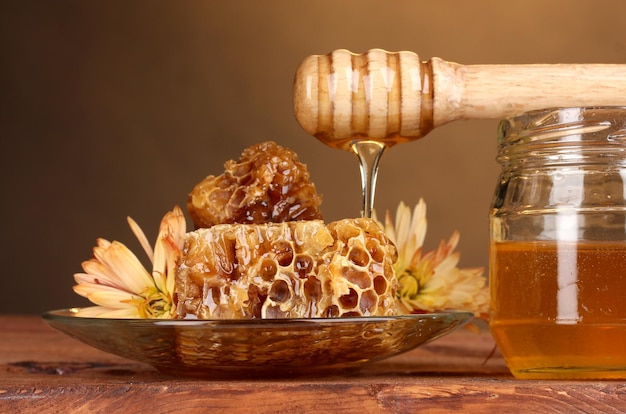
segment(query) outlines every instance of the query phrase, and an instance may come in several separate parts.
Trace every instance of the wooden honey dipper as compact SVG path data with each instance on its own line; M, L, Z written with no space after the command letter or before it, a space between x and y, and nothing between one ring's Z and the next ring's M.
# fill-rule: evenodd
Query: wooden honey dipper
M387 52L377 48L362 54L355 54L345 50L337 50L327 55L315 55L307 57L298 68L294 84L294 107L297 120L305 131L329 143L332 147L346 147L355 138L389 139L390 143L421 138L434 128L454 120L501 118L535 109L555 107L596 106L626 106L626 65L608 64L461 65L435 58L422 62L414 52Z
M294 84L294 107L296 118L304 130L331 147L350 150L356 153L360 160L363 192L363 216L371 216L378 162L384 150L398 143L422 138L434 128L455 120L500 118L533 110L556 107L599 106L626 106L626 65L612 64L543 64L521 65L462 65L435 58L422 62L414 52L388 52L377 48L362 54L355 54L345 50L337 50L327 55L308 56L297 69Z

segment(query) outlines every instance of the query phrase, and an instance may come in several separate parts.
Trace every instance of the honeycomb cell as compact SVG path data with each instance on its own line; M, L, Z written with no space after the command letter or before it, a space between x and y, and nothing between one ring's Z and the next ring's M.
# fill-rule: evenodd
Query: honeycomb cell
M349 260L357 266L366 266L370 260L370 256L367 251L366 251L359 246L356 246L349 250Z
M306 278L311 272L313 268L313 259L308 255L301 254L296 256L295 263L295 269L297 273L300 278Z
M387 286L388 286L387 280L384 276L380 275L379 275L375 277L374 277L373 281L374 287L375 292L379 295L383 295L387 290Z
M271 301L278 303L283 303L288 302L291 298L291 292L287 283L283 280L275 280L272 284L268 296Z
M263 259L260 270L260 274L261 278L265 281L270 281L274 280L275 276L277 275L278 267L274 259L265 258L267 259Z
M367 272L358 268L346 267L343 273L344 278L349 282L357 286L361 289L366 289L370 287L372 283L371 275Z
M359 298L358 294L354 289L350 288L349 293L344 295L340 296L339 301L340 304L342 309L346 309L347 310L355 308L358 304Z
M382 249L378 240L368 240L367 243L367 249L372 260L379 263L383 262L385 254L384 250Z
M289 242L285 241L277 241L272 244L272 248L271 248L275 255L279 265L284 267L288 266L293 262L294 254L292 246Z
M310 276L304 283L304 294L306 299L310 302L317 302L322 296L322 287L320 281L314 276Z
M378 304L378 295L372 290L367 290L362 292L360 297L359 304L360 310L363 315L370 315L374 311Z

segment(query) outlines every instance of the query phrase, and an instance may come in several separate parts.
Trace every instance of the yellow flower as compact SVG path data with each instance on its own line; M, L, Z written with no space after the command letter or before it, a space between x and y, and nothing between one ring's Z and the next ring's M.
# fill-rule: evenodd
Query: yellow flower
M397 208L395 225L388 210L383 226L386 234L395 245L398 251L398 259L394 266L401 287L398 294L400 305L406 313L420 313L452 310L473 312L477 316L483 316L487 314L489 303L489 294L482 268L458 268L460 253L454 252L459 240L459 233L455 231L447 243L442 241L437 249L422 255L423 243L427 230L426 207L424 200L420 199L412 214L409 208L402 201Z
M177 205L173 210L165 214L161 222L157 240L153 251L145 235L136 222L128 218L129 225L148 256L153 266L151 273L146 270L137 257L122 243L115 241L111 242L100 238L93 250L93 257L81 264L85 273L74 274L75 282L74 291L80 295L85 297L98 306L83 308L78 311L78 316L118 318L172 318L175 311L174 296L176 263L182 254L183 240L186 230L185 218L181 209Z

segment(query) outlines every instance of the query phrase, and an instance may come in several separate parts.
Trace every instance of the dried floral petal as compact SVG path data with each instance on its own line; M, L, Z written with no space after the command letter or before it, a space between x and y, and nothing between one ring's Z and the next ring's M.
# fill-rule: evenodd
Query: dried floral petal
M129 225L153 264L153 269L151 273L144 267L136 256L123 244L116 241L110 242L104 239L98 239L93 258L82 263L84 273L78 273L74 275L76 283L73 290L78 294L85 297L98 306L84 308L77 311L77 316L94 317L140 318L173 318L175 309L174 302L174 278L175 264L182 253L183 239L186 230L184 216L181 209L177 206L162 219L154 251L150 246L144 233L134 220L128 218Z
M386 235L395 243L398 253L398 259L394 266L395 271L401 286L398 293L398 300L407 313L420 313L452 310L473 312L477 317L487 315L489 303L489 294L482 268L463 269L458 267L460 256L459 252L454 252L459 242L459 233L455 231L447 242L442 241L436 250L422 254L427 227L425 200L420 199L412 213L402 201L397 208L395 224L389 212L387 212L384 225L379 223L385 230Z

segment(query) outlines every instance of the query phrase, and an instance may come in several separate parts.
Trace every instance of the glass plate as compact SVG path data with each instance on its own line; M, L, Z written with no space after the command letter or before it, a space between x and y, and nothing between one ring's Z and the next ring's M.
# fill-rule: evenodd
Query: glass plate
M88 318L75 316L76 309L66 309L43 313L43 320L51 327L98 349L134 360L147 363L168 374L221 378L250 378L319 375L354 370L367 364L405 352L440 337L469 322L473 317L472 313L460 312L422 314L385 317L363 317L312 319L193 320L123 319Z

